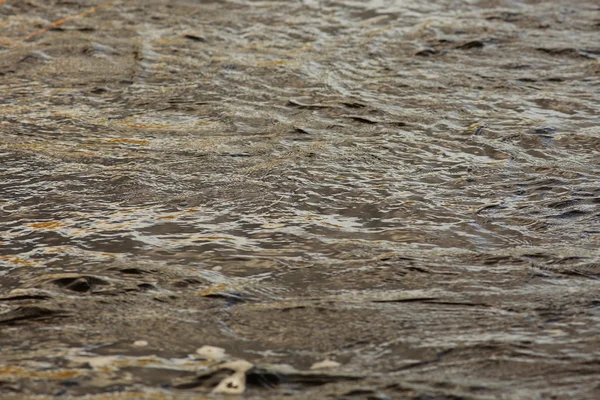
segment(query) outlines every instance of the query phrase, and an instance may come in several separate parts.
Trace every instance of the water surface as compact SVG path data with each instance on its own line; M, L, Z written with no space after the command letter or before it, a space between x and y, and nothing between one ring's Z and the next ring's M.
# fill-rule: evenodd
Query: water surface
M600 9L595 1L408 0L336 1L67 1L23 2L8 0L0 4L0 212L0 393L17 397L97 394L101 397L185 398L209 392L219 380L206 378L207 363L189 355L203 345L223 347L231 357L255 363L246 390L247 398L338 398L342 399L433 398L598 398L600 331L600 167ZM338 361L340 368L296 375L276 369L287 363L302 372L324 358Z

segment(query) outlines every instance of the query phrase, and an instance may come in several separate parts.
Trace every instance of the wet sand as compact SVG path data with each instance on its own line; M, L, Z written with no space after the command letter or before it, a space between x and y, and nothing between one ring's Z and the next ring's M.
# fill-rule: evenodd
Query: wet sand
M140 1L5 0L0 7L0 398L177 399L220 398L211 392L245 360L252 367L237 374L247 380L243 399L600 399L600 114L600 7L596 1L441 0L301 1ZM226 355L197 354L202 345L223 348ZM336 361L327 368L311 369L315 362Z

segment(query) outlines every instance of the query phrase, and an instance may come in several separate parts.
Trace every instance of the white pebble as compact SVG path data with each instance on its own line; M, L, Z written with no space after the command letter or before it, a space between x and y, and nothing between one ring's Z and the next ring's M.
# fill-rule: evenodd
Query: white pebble
M221 365L221 368L236 371L231 375L224 379L213 389L212 393L219 394L240 394L244 392L246 388L246 372L252 368L253 364L244 360L233 360L235 361L230 361Z
M245 391L246 385L246 376L245 372L237 372L224 379L213 389L212 393L217 394L241 394Z
M196 353L200 356L205 359L221 359L225 357L225 350L222 348L212 346L208 346L206 345L196 350Z
M144 347L148 346L148 342L144 340L138 340L133 343L133 345L136 347Z

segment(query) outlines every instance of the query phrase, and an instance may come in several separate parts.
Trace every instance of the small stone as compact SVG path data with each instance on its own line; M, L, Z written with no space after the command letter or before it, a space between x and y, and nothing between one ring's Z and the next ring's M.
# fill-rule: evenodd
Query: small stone
M321 361L314 364L309 368L312 370L323 369L336 368L340 366L341 366L341 364L335 361L331 360L323 360L325 361Z
M138 340L133 343L133 346L138 347L144 347L148 346L148 342L144 340Z
M219 394L240 394L244 392L246 388L246 372L252 368L253 364L244 360L236 360L225 363L220 367L235 371L232 375L224 379L213 389L212 393Z
M217 394L231 394L231 395L244 393L246 386L246 374L241 372L237 372L224 379L213 389L212 393Z
M206 346L206 345L196 350L196 353L204 359L221 359L225 357L225 350L222 348L211 346Z

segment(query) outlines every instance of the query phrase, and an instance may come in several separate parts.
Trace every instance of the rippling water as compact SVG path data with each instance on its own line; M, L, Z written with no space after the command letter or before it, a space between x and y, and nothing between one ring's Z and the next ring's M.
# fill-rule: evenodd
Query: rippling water
M254 363L246 394L253 398L498 398L598 398L600 374L600 208L600 8L596 1L443 0L301 1L27 1L0 1L0 282L0 392L19 397L32 394L173 397L209 392L216 383L205 379L206 365L189 355L202 345L222 346L232 357ZM342 366L322 373L306 373L313 361L336 359ZM272 372L270 365L290 364L300 373Z

